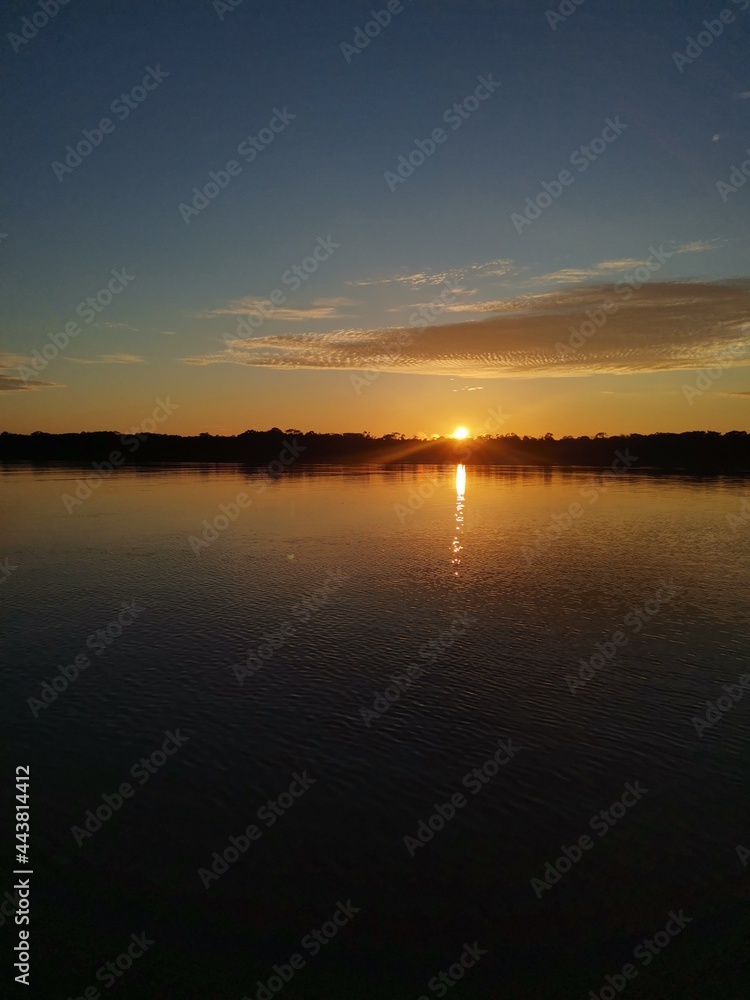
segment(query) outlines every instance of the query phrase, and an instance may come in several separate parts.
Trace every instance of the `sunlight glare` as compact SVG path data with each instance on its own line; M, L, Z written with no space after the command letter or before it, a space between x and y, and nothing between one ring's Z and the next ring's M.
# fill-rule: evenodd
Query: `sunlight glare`
M462 500L465 494L466 482L466 467L462 464L458 464L456 470L456 490L458 498Z

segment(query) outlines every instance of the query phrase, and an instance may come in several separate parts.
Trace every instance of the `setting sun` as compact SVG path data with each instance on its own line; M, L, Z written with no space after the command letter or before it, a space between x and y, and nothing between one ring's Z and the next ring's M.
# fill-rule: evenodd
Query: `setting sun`
M469 435L469 430L465 427L461 426L456 428L452 435L453 438L458 439L466 439Z

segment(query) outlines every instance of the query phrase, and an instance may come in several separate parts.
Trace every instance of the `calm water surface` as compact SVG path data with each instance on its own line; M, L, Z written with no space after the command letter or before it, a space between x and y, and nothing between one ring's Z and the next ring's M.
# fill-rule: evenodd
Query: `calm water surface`
M81 471L8 469L2 475L2 557L18 567L2 585L5 769L31 764L35 996L78 997L92 983L114 998L249 998L296 952L306 959L280 996L413 1000L421 996L584 998L599 991L680 908L693 921L628 982L626 997L745 997L748 876L735 847L750 844L747 791L749 692L699 736L693 720L750 669L750 522L741 518L750 489L745 480L469 467L292 471L274 481L258 471L210 467L118 471L68 514L62 496L74 494ZM156 943L108 990L95 973L143 930ZM207 889L199 873L252 823L261 834ZM95 833L76 837L71 831L126 781L135 791ZM348 900L359 910L317 954L300 942ZM594 845L547 890L531 884L585 833ZM455 987L427 984L476 941L486 953ZM405 844L455 792L466 804L420 848ZM42 688L82 653L91 664L46 704ZM483 782L463 778L493 756L501 739L520 749ZM591 818L620 800L627 783L647 790L637 801L592 829ZM158 751L149 771L139 767L177 730L188 739L171 756ZM136 602L137 616L101 637L127 602ZM296 798L288 787L303 772L314 782ZM233 515L239 494L252 500L225 526L221 504ZM392 684L410 668L417 677L401 694ZM196 542L219 514L215 541ZM0 932L8 955L14 930L7 920ZM276 814L258 809L283 795Z

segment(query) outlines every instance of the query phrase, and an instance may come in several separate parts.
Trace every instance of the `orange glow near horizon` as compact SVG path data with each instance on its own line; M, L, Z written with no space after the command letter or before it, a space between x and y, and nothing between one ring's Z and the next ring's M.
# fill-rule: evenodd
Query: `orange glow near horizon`
M452 435L454 439L462 440L469 437L469 431L466 427L460 426L455 429Z

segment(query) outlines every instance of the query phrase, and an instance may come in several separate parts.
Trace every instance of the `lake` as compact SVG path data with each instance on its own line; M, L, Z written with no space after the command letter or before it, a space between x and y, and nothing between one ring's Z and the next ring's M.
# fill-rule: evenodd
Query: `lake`
M31 956L33 995L159 998L467 998L709 997L747 998L747 911L750 835L747 801L750 622L750 488L744 478L470 466L306 467L272 478L262 470L215 466L121 469L85 492L85 469L6 467L2 475L3 722L8 786L17 764L30 766ZM6 916L1 933L9 955L17 931ZM14 883L8 850L4 891Z

